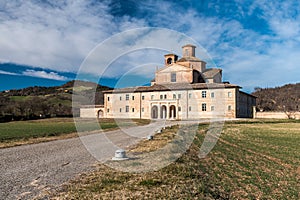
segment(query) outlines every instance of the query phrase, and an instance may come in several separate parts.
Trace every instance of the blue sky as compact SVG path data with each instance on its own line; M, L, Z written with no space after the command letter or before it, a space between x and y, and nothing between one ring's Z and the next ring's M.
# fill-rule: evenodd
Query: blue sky
M208 67L222 67L224 80L242 86L245 91L251 92L254 87L270 87L299 82L300 72L298 64L300 63L300 2L296 0L283 1L271 0L230 0L226 1L220 0L211 1L205 0L169 0L165 1L155 0L136 1L130 0L104 0L100 1L92 0L70 0L54 1L30 0L26 1L16 0L1 0L0 5L0 90L26 87L32 85L58 85L74 78L80 69L85 75L84 79L97 81L100 74L102 83L111 86L119 80L124 80L117 86L143 85L151 80L156 67L160 67L163 63L163 53L169 53L165 50L180 52L175 49L145 49L116 56L118 60L113 60L108 69L99 60L97 65L90 65L90 67L80 68L86 59L97 46L102 45L117 34L136 28L151 27L170 29L186 35L191 38L204 49L214 63ZM167 42L164 36L146 33L142 35L137 34L126 43L122 43L123 47L139 44L147 38L147 45L151 44L162 45ZM108 57L119 52L120 44L116 39L106 53ZM124 78L125 73L128 77Z

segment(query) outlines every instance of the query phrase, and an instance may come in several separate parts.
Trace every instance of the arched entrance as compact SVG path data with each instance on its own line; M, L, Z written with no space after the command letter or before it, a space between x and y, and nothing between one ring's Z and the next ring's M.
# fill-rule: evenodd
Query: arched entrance
M99 118L103 118L103 110L99 110L97 113L97 117Z
M158 117L158 108L155 104L153 107L152 105L151 112L151 118L153 119L157 119Z
M171 119L175 119L176 117L176 107L173 105L170 106L170 111L169 116Z
M161 108L160 118L162 119L166 119L167 115L167 107L164 105L162 105Z

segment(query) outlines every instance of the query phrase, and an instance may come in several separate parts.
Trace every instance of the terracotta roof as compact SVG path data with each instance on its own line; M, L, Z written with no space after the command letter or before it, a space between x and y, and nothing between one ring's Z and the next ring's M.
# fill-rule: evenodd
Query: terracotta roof
M212 68L208 69L206 69L203 73L204 77L207 78L212 78L219 73L223 72L222 71L222 69Z
M170 54L166 54L163 56L178 56L175 54L171 53Z
M189 61L196 62L201 62L201 60L195 57L183 57L176 62L185 62Z
M166 84L155 84L152 86L145 86L135 87L123 88L111 90L103 91L105 93L117 93L136 92L143 92L162 91L183 90L189 90L208 89L227 88L240 88L242 87L232 84L212 83L196 83L192 84L186 83L170 83Z
M195 45L189 44L185 44L187 45L182 46L182 48L185 47L197 47Z

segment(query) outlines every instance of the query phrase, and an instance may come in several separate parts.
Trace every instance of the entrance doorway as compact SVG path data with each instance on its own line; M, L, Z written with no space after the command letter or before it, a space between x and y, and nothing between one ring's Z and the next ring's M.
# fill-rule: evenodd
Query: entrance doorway
M161 108L160 118L162 119L166 119L167 115L167 108L164 104Z
M176 117L176 107L173 105L170 106L170 111L169 116L171 119L175 119Z
M97 114L98 119L99 118L103 118L103 110L99 110Z
M158 117L158 108L156 105L152 107L151 110L151 118L153 119L157 119Z

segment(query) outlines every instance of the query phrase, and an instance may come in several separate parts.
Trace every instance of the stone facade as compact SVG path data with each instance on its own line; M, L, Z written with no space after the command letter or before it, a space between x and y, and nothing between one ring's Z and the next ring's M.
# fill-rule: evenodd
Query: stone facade
M206 63L195 56L195 46L191 45L186 45L182 47L183 51L183 57L178 60L178 56L174 54L169 54L165 55L165 66L155 72L155 79L151 81L151 86L145 86L129 88L124 88L106 91L104 93L104 98L103 117L108 118L131 118L154 119L174 119L181 120L207 118L225 118L252 117L252 107L256 105L255 97L241 91L239 86L232 84L222 82L222 70L215 68L206 68Z

